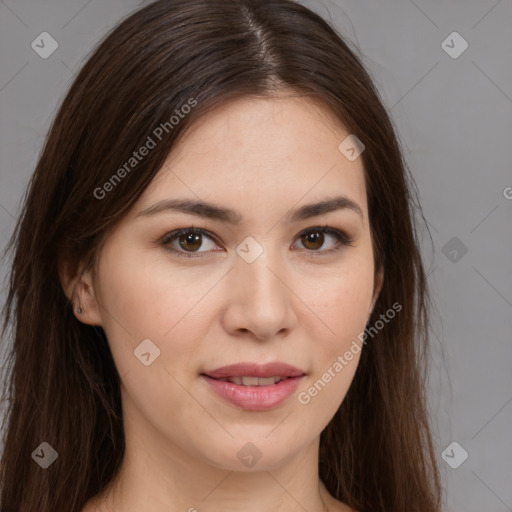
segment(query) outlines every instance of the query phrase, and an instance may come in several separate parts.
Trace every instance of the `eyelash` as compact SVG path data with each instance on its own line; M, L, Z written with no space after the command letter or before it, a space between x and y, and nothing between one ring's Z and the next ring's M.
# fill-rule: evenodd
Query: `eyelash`
M202 254L206 254L210 251L200 252L187 252L175 249L170 244L173 240L184 234L190 234L190 233L202 235L215 242L215 238L207 231L201 228L192 227L184 228L167 233L160 240L160 244L166 252L173 253L180 257L192 258L199 257L203 257ZM319 256L331 254L339 251L347 246L353 246L354 240L349 238L345 233L337 229L326 226L317 226L305 230L300 233L297 238L313 233L322 233L332 235L339 243L333 248L321 251L305 250L315 256Z

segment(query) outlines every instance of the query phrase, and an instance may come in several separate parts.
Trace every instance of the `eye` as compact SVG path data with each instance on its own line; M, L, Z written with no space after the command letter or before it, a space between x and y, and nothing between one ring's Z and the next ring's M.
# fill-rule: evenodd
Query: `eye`
M204 229L192 227L184 228L167 233L161 240L160 243L166 251L173 253L179 256L190 257L202 257L194 255L210 252L215 245L214 237ZM335 252L340 250L345 246L351 246L353 242L345 233L337 229L326 226L311 227L299 234L298 238L303 244L308 252L320 255ZM335 239L334 247L324 250L318 250L325 244L326 236ZM200 252L198 249L203 246L204 239L208 240L213 245Z
M209 236L207 232L200 228L188 227L190 228L185 228L174 231L167 234L162 238L161 243L165 250L176 254L179 256L189 256L185 253L193 254L199 252L199 253L208 251L197 251L197 249L203 245L203 237L213 242L213 238ZM178 244L178 248L172 244L175 240Z
M352 246L353 242L345 233L337 229L326 226L319 226L317 227L309 228L300 234L299 238L309 252L323 254L335 252L341 250L345 246ZM318 249L323 246L327 236L335 239L337 243L329 249L319 251Z

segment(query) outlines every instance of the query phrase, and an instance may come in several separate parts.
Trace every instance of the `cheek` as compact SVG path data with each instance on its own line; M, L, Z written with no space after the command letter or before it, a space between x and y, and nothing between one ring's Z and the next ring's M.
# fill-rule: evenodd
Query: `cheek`
M137 256L137 251L115 254L105 252L99 271L101 286L100 307L103 325L113 357L125 390L127 399L148 418L170 424L172 420L164 410L168 409L183 418L191 414L190 407L193 402L185 388L181 385L185 380L180 373L183 369L190 368L192 359L197 356L196 332L201 326L194 306L205 292L212 286L211 277L198 289L190 285L190 280L197 281L194 277L186 276L186 272L169 272L161 262L150 261Z
M158 364L169 368L174 366L187 367L187 362L197 345L196 338L200 337L201 331L206 323L203 300L219 278L215 273L204 274L198 269L189 268L174 271L163 256L149 257L135 251L114 251L115 245L109 251L105 249L99 270L100 293L98 299L103 326L117 366L121 375L142 365L135 357L134 352L144 340L150 339L160 352Z
M137 255L137 251L117 250L114 243L103 252L99 273L100 292L98 298L102 320L102 326L105 332L120 374L124 374L139 362L134 358L134 350L145 340L150 338L160 350L162 334L170 329L170 319L165 317L164 311L174 311L173 300L179 300L167 289L167 293L162 293L166 286L165 280Z
M362 337L367 323L373 290L374 277L372 260L367 253L354 253L353 257L329 276L317 281L317 286L307 295L307 283L303 283L303 296L310 298L306 302L314 314L310 315L311 323L309 327L315 350L312 354L313 369L305 392L303 404L313 400L322 421L328 421L342 402L349 388L356 371L363 350Z
M320 327L317 332L325 344L326 351L330 352L329 347L335 347L339 348L351 340L364 330L369 313L373 289L373 268L371 261L367 264L363 262L332 273L330 276L324 277L313 286L312 282L302 281L302 296Z
M193 288L186 286L184 273L173 272L169 265L165 266L165 258L148 257L143 251L132 250L116 251L115 246L109 251L105 251L100 270L101 298L105 307L112 315L104 315L107 325L112 325L113 316L117 321L117 327L123 327L135 337L147 337L151 334L161 336L169 330L187 302L187 296Z
M334 415L346 396L358 366L362 350L364 350L360 336L366 327L373 288L372 264L367 265L352 266L349 271L340 271L328 279L322 281L322 289L310 295L314 320L309 329L315 350L311 352L312 368L311 373L298 398L304 409L303 413L309 418L313 418L317 429L322 430Z

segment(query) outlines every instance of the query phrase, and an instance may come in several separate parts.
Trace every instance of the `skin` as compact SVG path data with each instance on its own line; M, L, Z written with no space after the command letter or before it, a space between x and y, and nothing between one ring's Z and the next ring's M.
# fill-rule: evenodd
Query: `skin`
M89 325L101 325L107 336L121 379L127 454L119 477L107 491L89 502L84 511L218 511L321 512L325 503L329 512L352 510L329 494L318 476L319 437L346 395L360 359L359 352L306 406L298 401L298 394L310 388L345 351L364 329L382 283L374 289L374 261L370 235L362 158L350 162L337 148L348 133L322 105L309 99L281 94L271 99L241 99L208 113L186 133L141 198L110 235L102 249L96 272L74 273L64 264L60 277L67 296L84 311L76 317ZM296 393L272 411L244 411L219 398L200 377L201 372L240 361L286 361L307 373ZM142 209L168 198L200 199L240 211L243 220L237 227L219 221L171 211L145 217L136 217ZM332 197L341 192L361 206L362 218L350 210L339 210L291 224L283 220L289 210ZM171 231L192 226L206 229L213 238L202 237L202 244L171 242L184 257L169 252L157 241ZM344 231L355 241L346 247L327 233L316 243L299 236L304 229L325 225ZM234 250L249 235L263 247L263 253L250 265ZM150 339L160 349L160 356L146 367L133 354L143 339ZM236 453L251 441L263 456L251 469L241 464ZM339 252L324 252L339 245Z

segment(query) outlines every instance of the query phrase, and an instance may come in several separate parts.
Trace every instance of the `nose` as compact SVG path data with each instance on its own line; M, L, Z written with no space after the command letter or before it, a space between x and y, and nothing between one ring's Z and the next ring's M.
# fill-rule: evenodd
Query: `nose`
M294 306L298 299L294 295L293 291L292 274L286 267L286 263L271 255L269 251L265 249L256 260L249 263L242 258L237 256L234 267L228 275L226 302L224 306L223 324L226 331L233 335L239 335L243 333L249 333L258 340L264 340L277 336L285 336L298 324Z

